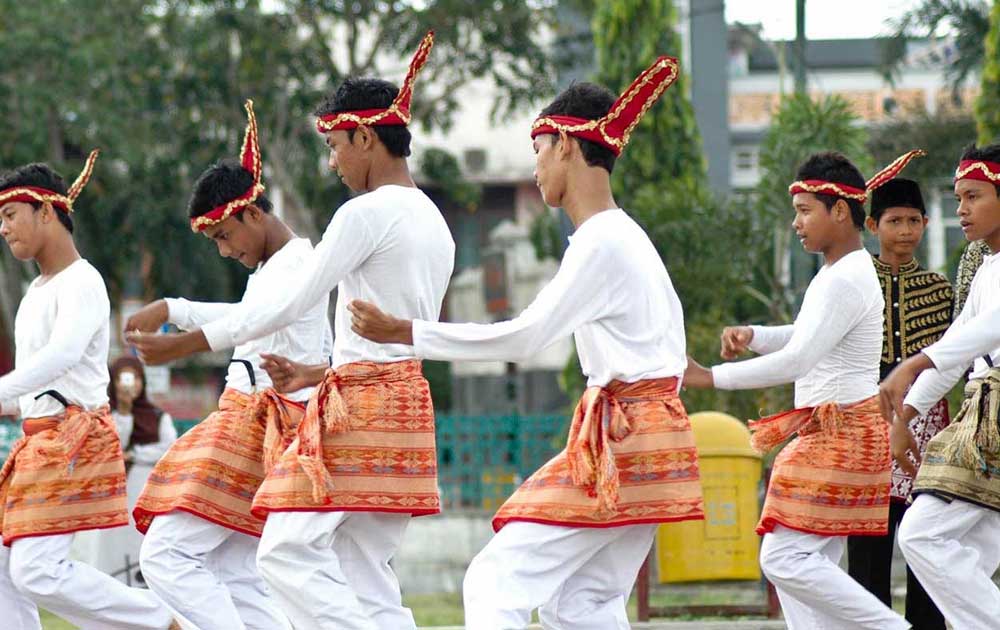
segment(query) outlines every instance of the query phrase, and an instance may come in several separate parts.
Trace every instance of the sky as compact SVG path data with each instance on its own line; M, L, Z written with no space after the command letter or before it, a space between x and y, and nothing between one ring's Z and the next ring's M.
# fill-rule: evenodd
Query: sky
M886 20L897 16L919 4L918 0L806 0L806 37L812 39L862 38L888 34L892 30L886 26ZM764 29L763 36L767 39L793 39L795 34L795 0L725 0L725 14L727 22L762 23Z

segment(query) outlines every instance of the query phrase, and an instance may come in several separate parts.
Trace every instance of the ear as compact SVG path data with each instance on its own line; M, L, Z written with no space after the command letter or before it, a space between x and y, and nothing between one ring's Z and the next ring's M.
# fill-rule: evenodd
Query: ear
M872 217L870 216L865 219L865 225L869 232L874 235L877 233L877 221Z
M264 212L259 207L254 204L249 204L243 212L244 216L244 220L248 220L255 223L259 223L263 218Z
M575 147L578 147L577 143L573 142L570 136L563 130L559 130L559 135L556 148L557 153L560 159L569 159L571 156Z
M355 146L363 150L370 150L374 145L375 139L375 133L373 129L366 125L359 125L355 130L352 142Z
M51 203L46 201L42 203L41 207L37 213L42 223L48 223L56 218L54 214L57 211Z
M833 211L835 221L840 222L847 220L853 221L851 217L851 211L849 205L844 199L838 198L831 210Z
M927 224L928 226L929 218L925 215L923 215L922 218L922 225L926 228Z

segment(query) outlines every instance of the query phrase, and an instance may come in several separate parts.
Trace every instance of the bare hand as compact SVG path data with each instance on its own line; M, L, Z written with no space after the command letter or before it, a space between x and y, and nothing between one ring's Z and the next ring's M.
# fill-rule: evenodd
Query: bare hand
M206 351L210 349L204 335L199 331L164 334L143 332L127 332L125 336L126 342L136 350L140 359L147 365L161 365L187 356L199 352Z
M902 471L910 476L914 476L921 461L918 445L906 421L898 417L891 425L889 433L891 454ZM907 406L908 410L913 408Z
M261 353L261 366L268 374L276 391L280 393L294 392L304 388L316 385L322 378L322 371L317 371L317 367L325 371L325 366L310 366L290 360L284 357L277 355Z
M685 387L698 389L705 388L714 388L714 379L711 371L695 361L692 357L688 356L688 364L684 374L683 383Z
M412 321L399 319L383 312L371 303L359 300L353 300L347 307L352 315L352 330L362 337L378 343L396 343L412 345Z
M753 329L748 326L735 326L733 327L726 327L723 331L721 337L721 357L727 361L735 359L741 354L749 349L749 345L753 338Z
M169 310L165 300L161 299L148 304L128 318L124 327L125 332L135 331L148 332L156 332L167 322L169 315Z

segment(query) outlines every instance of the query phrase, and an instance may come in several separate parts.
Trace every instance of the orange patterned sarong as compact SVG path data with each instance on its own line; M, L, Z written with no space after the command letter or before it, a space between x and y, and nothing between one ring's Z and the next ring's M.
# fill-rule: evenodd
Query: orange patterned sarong
M22 537L66 534L128 525L124 461L116 428L107 407L89 412L75 406L68 406L63 416L25 419L23 426L25 436L15 443L0 473L0 530L5 546Z
M567 447L525 481L494 515L493 526L497 532L510 521L526 521L578 527L612 527L644 523L657 523L704 519L704 512L695 441L685 409L677 394L677 378L665 378L628 383L613 381L605 387L591 387L584 392L572 419Z
M891 460L888 439L888 426L881 416L877 396L843 407L833 403L793 410L748 423L753 435L750 442L758 452L765 453L796 433L797 437L781 450L775 459L765 502L756 531L761 535L771 531L778 525L809 533L828 536L867 535L886 535L890 494Z
M329 370L310 400L296 438L267 477L254 499L253 513L263 518L271 511L359 511L404 513L416 516L440 512L437 478L434 413L428 385L422 374L420 360L409 360L393 363L355 362Z
M269 389L250 395L228 388L219 399L219 409L177 440L153 469L133 511L137 529L144 534L156 516L178 510L188 512L206 520L239 532L260 537L264 524L263 520L251 514L252 500L268 470L294 438L295 429L304 412L300 404L283 397Z

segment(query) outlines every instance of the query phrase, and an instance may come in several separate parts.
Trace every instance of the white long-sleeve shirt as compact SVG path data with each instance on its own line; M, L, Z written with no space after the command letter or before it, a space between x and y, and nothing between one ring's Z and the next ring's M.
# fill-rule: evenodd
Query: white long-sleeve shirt
M446 323L416 319L413 323L414 346L418 357L441 360L483 360L520 361L573 333L582 368L590 386L603 386L614 379L629 382L647 379L682 375L687 363L682 307L665 267L646 233L620 208L600 212L582 223L573 235L555 277L520 315L511 320L494 324Z
M995 366L1000 366L1000 252L985 257L970 286L968 297L960 314L939 341L921 351L935 364L935 369L924 370L904 399L904 404L910 405L923 414L953 387L971 365L972 369L971 378L982 378L990 368L982 356L989 354Z
M245 365L234 360L247 360L253 367L258 391L270 387L272 383L267 373L260 366L262 353L278 354L294 361L312 365L328 362L333 345L327 316L329 295L322 295L288 325L257 337L249 336L236 347L226 377L226 386L245 393L253 392L248 370ZM273 302L311 257L313 249L308 239L298 238L291 240L275 253L248 278L246 288L240 302L235 304L194 302L181 298L168 298L169 322L184 330L192 330L210 325L214 322L224 322L228 326L241 326L230 317L234 314L271 308ZM290 399L298 401L308 400L312 387L287 394Z
M202 326L202 331L213 351L231 347L273 331L291 322L334 289L338 288L332 363L334 367L357 361L393 362L414 358L412 346L397 344L380 345L362 338L351 330L347 306L354 298L371 302L384 311L403 318L438 319L454 264L455 244L438 207L418 188L387 185L349 200L338 209L312 255L284 280L286 290L273 293L267 302L251 308L242 305L216 320Z
M712 368L715 386L720 389L753 389L795 382L795 407L813 406L828 402L847 404L868 398L877 393L884 313L884 299L871 257L864 249L848 254L833 264L824 266L808 286L800 311L792 326L766 327L755 326L751 349L763 355L749 360L718 365Z
M15 320L15 370L0 378L0 397L4 413L30 418L62 414L63 406L49 395L36 400L35 396L46 390L56 390L70 402L86 409L96 409L107 403L110 305L105 284L99 272L84 259L79 259L43 282L40 276L32 281L18 308Z

